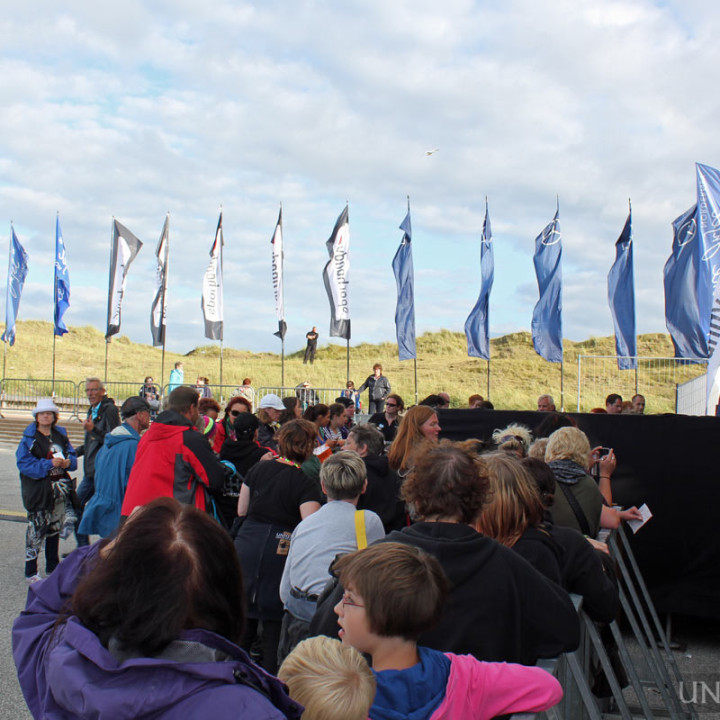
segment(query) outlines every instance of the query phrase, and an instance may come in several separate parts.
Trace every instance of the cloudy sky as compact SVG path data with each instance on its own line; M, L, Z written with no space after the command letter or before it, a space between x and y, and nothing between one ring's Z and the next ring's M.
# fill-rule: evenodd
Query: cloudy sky
M408 194L413 214L417 333L442 328L460 331L479 291L479 240L487 195L495 241L495 284L491 298L491 334L528 330L537 292L532 260L535 237L552 218L559 195L564 261L564 336L576 340L613 333L605 281L632 198L638 331L665 331L662 269L671 247L671 221L694 203L696 161L720 167L718 92L713 80L719 64L720 5L700 1L525 0L465 1L395 0L262 2L175 0L113 3L36 1L5 6L0 23L0 230L0 253L7 253L11 220L31 259L19 319L51 319L54 224L58 210L66 245L72 292L67 324L106 327L111 222L115 216L145 243L129 272L121 332L137 342L150 343L149 315L155 280L155 249L165 215L171 213L168 349L183 352L205 343L199 293L221 205L225 231L225 346L279 352L271 281L270 242L281 201L284 215L287 352L300 349L312 324L326 343L330 311L320 275L327 258L325 243L346 201L350 204L352 343L394 340L395 285L390 263L399 243Z

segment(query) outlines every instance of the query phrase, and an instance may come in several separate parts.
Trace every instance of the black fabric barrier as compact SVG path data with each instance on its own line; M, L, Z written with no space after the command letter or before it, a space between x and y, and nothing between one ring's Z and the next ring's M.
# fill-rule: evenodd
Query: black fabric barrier
M704 617L720 618L720 533L718 526L720 499L720 418L673 415L616 415L568 413L588 436L592 447L601 445L614 448L619 464L612 478L613 502L625 506L647 504L653 514L652 519L635 535L627 528L632 548L658 610ZM472 410L446 410L438 412L442 437L457 440L470 438L489 439L493 431L518 421L533 430L546 415L538 412Z

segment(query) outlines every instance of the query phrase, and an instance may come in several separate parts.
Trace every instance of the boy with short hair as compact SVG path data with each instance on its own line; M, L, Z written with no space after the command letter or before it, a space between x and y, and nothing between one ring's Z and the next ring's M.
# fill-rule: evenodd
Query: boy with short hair
M468 719L483 720L510 713L544 711L562 699L562 690L557 680L542 669L514 664L481 662L469 655L461 656L416 646L418 637L439 622L450 585L437 559L412 546L387 542L339 558L333 566L346 593L336 607L341 641L372 657L372 669L377 681L377 692L368 716L373 720L406 717L431 720Z
M366 720L375 695L376 680L362 655L352 647L341 643L326 636L317 636L300 642L283 662L278 672L278 677L287 684L291 698L304 706L303 720Z

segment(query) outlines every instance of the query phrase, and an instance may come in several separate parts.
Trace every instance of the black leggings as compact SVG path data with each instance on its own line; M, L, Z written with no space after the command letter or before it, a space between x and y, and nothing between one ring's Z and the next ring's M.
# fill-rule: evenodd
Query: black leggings
M260 666L272 675L276 675L278 667L278 649L282 620L260 620L253 618L248 618L246 624L246 631L241 645L249 654L253 649L260 652L260 657L257 661ZM261 622L261 632L258 626Z
M45 540L45 553L46 575L48 575L56 568L59 563L59 536L56 532L54 535L47 536ZM29 578L37 574L38 570L38 560L37 557L31 560L27 560L25 566L25 576Z

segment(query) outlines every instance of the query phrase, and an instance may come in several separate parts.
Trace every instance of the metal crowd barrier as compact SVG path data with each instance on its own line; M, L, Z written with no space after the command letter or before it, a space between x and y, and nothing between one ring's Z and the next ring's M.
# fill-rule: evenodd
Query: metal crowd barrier
M5 378L0 383L0 406L5 409L31 410L36 404L38 399L44 397L53 397L56 404L62 411L68 412L73 416L77 416L78 410L78 384L72 381L47 379Z
M311 387L305 388L301 386L287 387L260 387L256 392L257 403L267 394L275 394L282 398L288 396L297 397L302 403L304 411L310 405L321 403L327 405L332 404L336 398L341 396L344 388L317 388Z
M537 664L558 677L564 691L564 698L558 705L542 713L519 713L511 716L511 720L603 720L620 717L624 720L639 718L669 717L675 720L697 720L698 716L693 704L681 700L678 690L682 685L683 679L633 554L625 531L621 526L608 537L610 556L617 562L621 616L608 625L618 650L620 664L627 675L628 683L625 694L597 626L582 609L582 597L570 595L578 611L581 627L581 641L578 649L553 660L542 660ZM610 687L612 699L602 703L592 692L592 666L595 658L600 664ZM640 650L641 661L634 661L619 627L621 620L627 621ZM648 689L658 694L663 707L653 710L647 693ZM628 699L633 694L639 707L630 707Z

